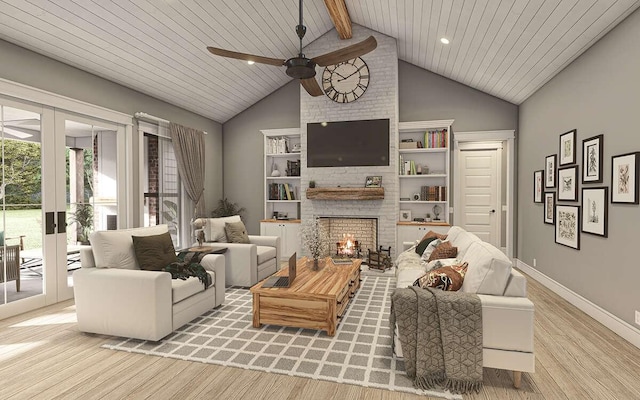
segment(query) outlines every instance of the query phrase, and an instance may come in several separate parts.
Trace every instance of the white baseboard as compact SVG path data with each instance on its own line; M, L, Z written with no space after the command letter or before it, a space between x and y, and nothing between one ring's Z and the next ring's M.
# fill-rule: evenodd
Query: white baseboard
M578 308L635 346L640 348L640 329L639 329L624 321L585 298L571 290L530 266L520 260L517 260L516 267Z

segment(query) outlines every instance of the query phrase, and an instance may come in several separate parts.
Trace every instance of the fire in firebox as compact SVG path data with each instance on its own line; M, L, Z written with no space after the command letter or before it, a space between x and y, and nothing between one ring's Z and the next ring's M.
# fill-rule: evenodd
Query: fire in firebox
M343 234L342 240L338 241L336 244L337 252L336 250L336 255L343 257L347 257L352 258L360 256L360 247L359 243L355 238L354 234Z

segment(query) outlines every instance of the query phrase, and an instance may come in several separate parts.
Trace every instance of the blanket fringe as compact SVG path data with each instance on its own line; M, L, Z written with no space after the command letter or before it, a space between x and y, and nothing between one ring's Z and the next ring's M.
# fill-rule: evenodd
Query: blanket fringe
M479 393L483 385L482 381L468 381L453 379L449 379L444 380L444 388L449 390L450 392L460 394L464 394L468 393L472 391Z
M433 389L437 386L442 386L445 381L445 375L444 371L434 373L420 376L414 379L414 387L419 388L425 390Z

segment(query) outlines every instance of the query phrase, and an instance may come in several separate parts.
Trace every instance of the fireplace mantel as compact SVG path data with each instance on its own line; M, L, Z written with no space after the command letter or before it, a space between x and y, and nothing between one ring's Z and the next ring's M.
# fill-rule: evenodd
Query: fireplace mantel
M377 200L384 199L384 187L366 188L354 188L332 187L324 187L322 188L308 188L306 191L306 195L308 199L319 200Z

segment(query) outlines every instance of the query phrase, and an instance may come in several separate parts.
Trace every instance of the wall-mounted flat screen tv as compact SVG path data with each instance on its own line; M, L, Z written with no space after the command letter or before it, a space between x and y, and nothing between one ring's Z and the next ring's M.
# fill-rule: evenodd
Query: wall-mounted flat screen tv
M375 120L365 120L319 123L307 123L307 167L332 167L355 166L389 166L389 145L390 119L377 119Z

